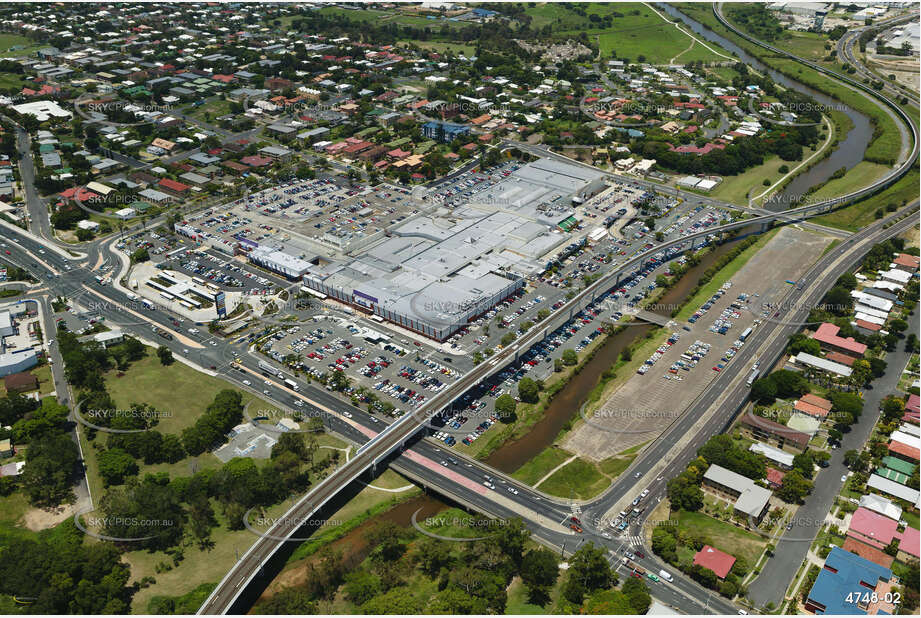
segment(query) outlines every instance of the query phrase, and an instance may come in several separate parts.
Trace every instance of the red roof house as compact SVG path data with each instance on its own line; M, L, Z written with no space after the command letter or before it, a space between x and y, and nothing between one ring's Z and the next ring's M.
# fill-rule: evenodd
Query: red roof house
M855 538L874 547L881 549L888 545L897 534L898 522L885 516L863 507L859 507L852 516L847 535Z
M893 440L888 444L888 449L891 454L898 456L902 459L908 459L916 462L921 461L921 451L916 447L911 446L898 441Z
M785 472L778 470L774 468L768 467L766 472L766 479L769 485L773 488L780 488L782 484L783 479L785 475Z
M856 341L852 337L844 338L838 335L840 328L834 324L828 323L822 323L812 336L812 338L818 341L826 350L836 351L857 356L861 356L865 353L867 346Z
M890 568L894 558L883 551L877 548L862 542L853 537L847 537L841 548L852 553L886 568Z
M704 545L702 549L695 554L693 564L702 566L711 570L722 580L727 576L736 560L734 556L721 551L708 545Z

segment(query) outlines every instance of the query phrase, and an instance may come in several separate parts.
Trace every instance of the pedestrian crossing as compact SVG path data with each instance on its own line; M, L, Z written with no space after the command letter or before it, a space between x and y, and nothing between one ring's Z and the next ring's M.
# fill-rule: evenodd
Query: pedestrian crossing
M628 543L630 547L642 547L644 543L644 538L640 536L636 535L628 535L624 537L624 541Z

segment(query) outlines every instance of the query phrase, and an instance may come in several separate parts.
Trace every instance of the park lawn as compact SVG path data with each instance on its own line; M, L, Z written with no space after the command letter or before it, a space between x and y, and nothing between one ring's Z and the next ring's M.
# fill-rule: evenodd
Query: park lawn
M352 10L331 6L326 6L318 9L318 13L329 16L346 17L353 21L364 22L375 21L384 18L390 18L394 16L393 11L370 10L371 9ZM299 17L294 16L288 19L293 21Z
M528 592L526 587L519 576L515 576L508 588L507 593L507 600L505 612L506 615L546 615L548 612L546 608L528 602Z
M697 292L693 298L689 299L675 317L676 320L685 321L727 281L733 277L745 264L773 238L780 228L775 228L760 236L756 242L747 248L733 260L719 271L712 279Z
M32 507L29 504L28 499L24 491L18 490L7 496L0 497L0 532L4 533L25 534L35 534L21 526L21 521L26 512Z
M679 536L683 533L704 534L710 546L745 560L748 565L755 565L766 544L766 539L758 534L746 531L730 523L722 522L701 513L679 511L671 513L671 517L678 520Z
M919 175L918 168L914 167L905 176L893 185L879 193L847 207L810 219L812 222L848 231L855 232L875 221L875 211L880 208L884 209L889 202L894 203L898 206L917 199L919 195Z
M921 517L916 513L907 511L903 511L902 518L907 522L908 526L913 528L917 530L917 529L921 528Z
M220 391L226 389L239 390L221 379L204 374L176 359L171 365L165 366L160 363L154 348L147 346L145 357L133 363L120 378L116 369L105 374L106 388L118 409L127 408L133 403L151 403L162 415L156 429L162 433L177 433L193 424ZM277 409L279 406L272 405L246 391L241 391L244 405L252 403L256 409Z
M387 468L383 473L368 484L373 488L388 489L392 490L401 489L408 487L405 491L398 494L394 492L386 492L395 495L399 495L408 494L413 491L415 487L412 482L391 469ZM332 436L327 437L335 439Z
M694 60L701 60L709 62L724 60L699 44L671 24L666 22L645 8L645 15L634 17L632 23L621 25L621 20L614 19L616 31L607 31L598 35L599 48L603 56L625 58L635 61L641 56L645 57L645 61L654 64L665 64L670 62L673 57L681 56L674 61L684 63Z
M582 459L576 459L563 467L548 478L538 488L547 494L563 498L586 499L596 496L609 486L610 480L599 471L595 465Z
M711 74L727 82L731 83L734 78L740 75L735 69L729 66L713 66L706 68L707 73Z
M512 474L513 477L526 484L532 485L544 477L545 475L571 457L572 454L558 447L549 447L526 463Z
M211 532L212 547L202 550L194 542L184 547L184 560L170 570L158 573L157 564L164 563L173 566L172 557L161 551L150 552L146 550L129 551L123 554L123 560L131 566L131 582L139 581L146 576L155 577L156 585L139 589L132 599L132 613L137 614L149 613L148 605L153 596L181 596L204 584L214 585L222 579L229 568L258 538L255 534L245 529L232 531L227 528L227 522L219 505L212 502L218 524ZM265 510L267 517L280 517L291 505L290 500Z
M507 590L508 599L506 606L505 615L549 615L553 613L553 609L560 597L563 584L566 579L565 572L561 570L560 574L555 583L551 588L548 594L549 599L546 605L542 607L528 602L528 592L526 587L519 576L514 577Z
M45 46L36 42L29 38L21 35L6 33L0 33L0 51L5 56L25 56ZM12 47L22 47L22 49L11 50Z
M846 172L843 177L829 180L826 184L813 193L810 197L818 200L845 195L867 186L890 171L890 167L866 161L862 161Z
M18 91L26 87L34 87L35 84L26 79L24 79L22 75L5 72L0 72L0 89L5 90L14 90Z
M467 57L474 55L476 50L475 46L469 44L440 41L431 41L409 40L405 42L414 44L421 48L439 53L447 53L462 54Z
M637 455L634 453L633 455L610 457L600 462L599 466L602 472L612 480L616 479L621 474L629 467Z
M788 30L787 33L789 36L774 44L798 56L814 61L822 60L830 51L825 50L826 37L820 34L809 32L792 31Z
M209 101L197 107L192 107L186 110L188 114L190 112L193 117L207 122L206 114L212 120L230 113L230 101L220 98L213 101Z
M34 368L29 372L39 380L39 393L41 396L45 396L55 391L55 385L52 376L51 365L45 364Z
M771 180L771 185L783 176L778 169L783 165L787 165L791 170L801 162L796 161L788 162L775 155L765 160L762 164L751 168L740 174L733 176L724 176L722 182L708 194L713 198L741 205L748 205L749 190L754 197L768 188L762 184L765 179ZM807 148L804 152L804 158L812 153Z
M687 39L692 46L681 52L674 58L674 62L679 64L691 62L699 60L705 62L726 61L726 58L721 58L702 45L701 43ZM708 42L707 45L713 47L717 47L715 44Z
M597 36L600 52L603 57L612 57L616 51L617 57L637 60L639 56L644 56L647 62L662 64L683 53L677 60L683 63L695 60L716 61L721 59L654 13L650 8L641 3L593 3L584 5L586 16L582 16L566 8L564 4L541 3L527 6L525 13L531 17L531 28L538 29L550 24L555 34L576 37L583 31L590 36ZM602 29L589 19L589 15L595 14L602 17L614 14L611 29Z

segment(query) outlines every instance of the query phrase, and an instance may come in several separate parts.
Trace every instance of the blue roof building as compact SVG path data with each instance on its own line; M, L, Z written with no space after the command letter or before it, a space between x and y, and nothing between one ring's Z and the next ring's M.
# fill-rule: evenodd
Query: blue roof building
M818 615L868 615L869 600L881 581L888 582L892 577L892 571L888 569L836 546L832 550L826 559L824 568L820 572L808 596L804 607ZM880 601L886 592L880 591Z
M435 121L431 121L423 125L422 132L425 137L445 143L449 143L458 137L464 135L469 134L470 130L468 126Z

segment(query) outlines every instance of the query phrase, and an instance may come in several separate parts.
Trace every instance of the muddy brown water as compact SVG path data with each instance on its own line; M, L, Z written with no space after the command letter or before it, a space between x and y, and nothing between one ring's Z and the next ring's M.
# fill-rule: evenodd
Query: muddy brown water
M579 374L573 377L548 406L543 416L524 437L506 443L488 457L485 463L505 473L512 473L552 444L566 423L576 416L582 403L596 385L605 371L617 361L622 350L654 328L656 325L644 324L630 327L604 341ZM344 558L357 564L371 552L364 534L379 522L388 521L400 526L409 526L413 515L418 511L417 520L424 520L451 506L430 493L413 498L369 519L344 535L328 544L333 550L342 552ZM668 307L684 302L704 272L741 240L741 236L724 243L707 254L662 296L658 303L662 308L657 313L669 315ZM306 568L313 556L291 567L281 570L259 597L259 601L267 600L285 586L297 585L300 580L294 571Z
M645 323L626 328L603 342L594 355L585 365L557 394L547 407L544 414L528 433L520 438L506 443L491 454L486 460L489 465L510 475L554 443L562 428L576 416L583 402L598 383L603 373L615 363L624 349L639 338L644 336L657 326ZM676 284L665 293L657 303L661 308L656 313L671 316L668 307L683 303L696 286L700 276L722 256L731 250L741 240L741 236L724 243L705 255L699 264L688 270Z

